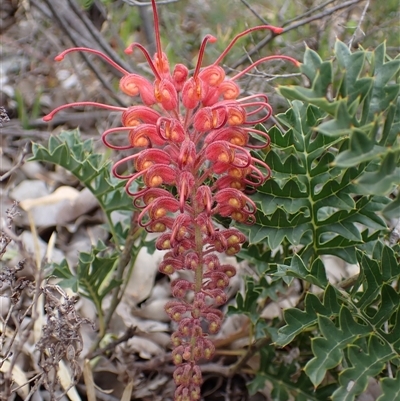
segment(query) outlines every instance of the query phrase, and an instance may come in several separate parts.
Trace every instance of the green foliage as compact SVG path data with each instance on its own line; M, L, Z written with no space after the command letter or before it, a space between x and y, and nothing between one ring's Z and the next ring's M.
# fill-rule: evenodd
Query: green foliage
M105 159L104 155L99 153L94 152L92 139L84 141L80 138L79 131L64 131L60 133L58 137L52 136L50 138L47 147L40 144L34 143L32 149L33 155L31 160L53 163L64 168L74 175L84 186L90 190L97 199L106 214L109 215L114 211L128 210L129 211L133 210L132 201L124 190L124 182L115 178L110 176L110 161Z
M261 364L258 374L249 387L252 391L262 388L266 380L272 384L272 400L314 400L352 401L365 390L371 377L381 378L381 399L398 399L400 392L399 376L391 377L391 372L396 372L400 365L400 274L398 246L390 247L388 241L389 228L386 218L400 218L399 186L400 182L400 60L387 57L384 43L373 51L359 50L352 54L346 45L337 40L334 58L325 62L311 49L306 50L301 71L309 80L309 87L295 86L281 87L279 92L291 102L289 110L276 116L277 124L268 131L272 145L264 157L274 176L261 187L255 199L259 207L256 225L247 228L249 247L241 252L240 257L255 265L255 273L244 295L238 295L236 307L230 307L230 313L247 313L259 337L270 337L273 345L260 350ZM278 319L268 322L258 317L269 297L273 299L288 291L295 280L300 283L304 291L296 306L283 311L284 324ZM326 255L332 255L359 267L359 274L339 283L328 282ZM290 364L276 357L281 346L299 350L299 355Z
M58 284L63 287L70 288L76 293L92 300L96 308L99 318L101 327L103 323L103 313L102 304L104 297L121 284L121 281L111 277L118 259L118 253L114 251L110 254L106 254L110 252L105 244L100 241L90 252L81 252L79 255L79 260L76 267L72 269L65 260L59 264L53 264L52 276L62 279Z
M100 242L88 252L81 252L76 266L72 267L64 260L61 264L53 263L50 267L51 275L61 279L60 284L89 299L94 303L99 319L99 337L97 344L104 335L113 312L112 308L116 308L126 287L120 284L126 283L133 268L134 262L144 242L144 236L140 237L142 230L135 226L131 217L133 210L132 200L126 193L124 189L124 182L116 179L110 175L111 162L102 154L94 152L92 140L81 141L80 133L76 130L68 132L61 132L58 137L51 136L46 146L34 143L32 149L33 155L30 160L52 163L62 167L75 176L96 198L106 217L114 246L110 247ZM112 213L116 211L128 214L127 221L115 224L112 219ZM102 304L105 296L113 292L112 305L109 310L105 311ZM138 244L133 243L136 239L142 237Z

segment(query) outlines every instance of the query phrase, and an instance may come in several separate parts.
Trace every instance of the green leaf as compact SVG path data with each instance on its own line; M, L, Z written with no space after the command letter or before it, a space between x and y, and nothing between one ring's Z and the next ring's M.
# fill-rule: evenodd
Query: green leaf
M293 340L295 336L317 323L317 315L324 315L329 316L339 314L339 306L338 304L335 290L329 284L324 293L323 303L321 303L317 296L311 293L307 293L305 300L305 310L303 311L295 308L291 308L284 311L284 318L287 324L281 328L278 333L278 337L275 343L281 346L285 346Z
M113 289L122 283L110 278L114 270L118 256L117 252L102 256L106 252L107 248L100 240L97 245L89 252L81 252L79 255L79 260L73 274L65 260L58 265L53 263L52 275L62 278L59 285L67 288L71 288L76 292L85 297L93 301L98 311L101 311L101 307L104 297Z
M400 370L398 370L395 378L385 378L381 381L381 385L382 393L378 398L377 401L396 400L400 399Z
M362 393L368 385L368 377L375 377L381 372L384 367L386 362L394 356L393 352L387 344L382 343L375 335L371 335L368 345L368 349L364 349L357 345L349 345L348 358L352 366L344 370L339 376L340 387L332 394L332 401L353 401L357 395Z
M47 162L56 164L64 168L70 172L84 185L89 189L98 200L103 209L107 214L111 214L112 211L133 210L132 200L126 193L124 189L124 182L117 180L110 176L110 161L105 159L103 155L94 152L93 141L89 140L82 142L78 130L61 132L58 137L50 136L47 147L40 144L34 143L32 147L32 151L33 155L30 160Z
M330 318L323 316L318 316L318 325L324 337L312 338L312 350L315 356L305 365L305 371L315 386L318 386L324 378L327 370L336 367L341 361L343 357L343 349L356 339L360 335L369 333L369 327L356 323L352 317L351 312L343 306L339 315L340 328L337 328Z
M400 192L395 199L390 203L382 210L382 214L388 219L393 219L398 218L399 215L400 217Z

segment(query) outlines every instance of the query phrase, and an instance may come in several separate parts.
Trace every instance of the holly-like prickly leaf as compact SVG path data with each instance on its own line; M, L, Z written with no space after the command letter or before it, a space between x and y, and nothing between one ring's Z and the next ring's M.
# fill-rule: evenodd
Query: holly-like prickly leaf
M293 101L292 108L276 117L282 126L287 128L286 133L277 127L270 130L271 140L274 144L269 151L265 160L273 172L273 177L260 187L254 199L259 206L256 224L250 227L242 227L248 232L249 242L255 244L266 241L271 249L275 249L285 240L294 245L303 247L299 255L306 260L309 256L330 254L340 257L350 263L356 263L356 247L374 239L374 235L386 229L386 223L377 213L390 203L390 199L384 196L372 195L359 196L358 181L366 172L367 164L363 163L357 166L341 167L334 164L336 149L340 150L346 139L324 136L316 131L326 114L314 105L307 106L298 101ZM363 236L360 230L360 224L368 229Z
M400 399L400 370L398 370L395 378L391 378L387 377L382 380L381 383L382 394L378 397L377 401L395 400Z
M330 318L322 315L318 316L318 325L324 337L317 337L312 339L312 350L315 357L309 361L305 367L305 371L315 386L318 386L324 378L327 370L335 367L341 362L343 355L343 349L355 340L360 335L369 333L369 329L367 326L358 324L352 317L351 313L346 307L342 307L339 315L339 319L340 328L336 327Z
M381 342L377 336L373 335L369 338L368 347L362 347L358 345L350 345L348 351L348 360L351 366L343 370L339 377L340 387L332 394L332 401L353 401L357 395L363 392L367 386L369 377L375 377L383 370L385 363L395 356L395 354L389 345Z
M318 297L312 293L307 293L304 303L304 311L294 308L286 309L284 312L284 318L287 324L278 331L278 337L276 340L276 344L280 346L284 346L288 344L300 333L317 324L318 315L331 316L336 316L339 312L340 308L337 299L336 292L332 286L328 285L324 293L323 303L321 303Z
M133 210L132 202L131 198L127 195L124 189L124 182L116 179L110 175L110 161L105 159L103 154L95 153L93 146L93 140L82 141L78 130L73 131L63 131L57 137L53 136L50 137L47 147L37 143L33 143L32 149L33 155L30 160L40 161L52 163L61 166L70 172L84 185L89 189L98 200L105 213L109 214L113 211L129 210Z
M52 275L62 279L59 283L60 286L68 288L93 301L98 311L101 311L103 299L108 294L116 287L122 284L110 276L114 270L118 255L117 253L108 254L106 245L100 241L90 252L80 252L77 265L72 270L65 260L58 265L53 263Z

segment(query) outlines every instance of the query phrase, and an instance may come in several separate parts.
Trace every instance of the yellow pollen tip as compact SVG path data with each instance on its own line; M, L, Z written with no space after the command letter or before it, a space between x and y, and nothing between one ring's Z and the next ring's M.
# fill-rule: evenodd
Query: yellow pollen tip
M163 180L161 176L155 176L153 177L152 177L149 183L149 186L152 187L156 187L162 184Z
M237 208L240 208L241 206L241 204L239 200L235 198L230 198L228 202L230 206Z

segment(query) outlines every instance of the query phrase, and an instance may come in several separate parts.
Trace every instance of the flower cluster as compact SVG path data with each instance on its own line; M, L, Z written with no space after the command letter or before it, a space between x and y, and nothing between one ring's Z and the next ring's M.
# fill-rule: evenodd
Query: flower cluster
M172 294L177 299L166 304L166 312L177 325L176 332L172 334L173 361L177 366L173 377L177 386L175 396L176 401L200 400L201 373L198 363L200 359L211 359L215 348L207 335L219 332L223 316L219 308L226 302L225 290L235 272L234 266L222 263L216 254L236 255L246 237L236 228L222 229L214 223L214 216L228 217L240 223L251 224L255 221L256 206L248 195L269 178L270 170L266 164L252 156L249 151L267 146L270 138L254 126L267 120L272 112L266 95L258 94L240 98L240 90L236 80L260 63L276 58L288 60L298 66L298 61L286 56L271 56L262 58L229 79L219 64L239 38L255 30L269 30L276 34L281 33L282 29L266 25L252 28L236 36L214 63L206 67L201 67L205 46L217 40L209 34L203 40L194 72L190 75L187 66L178 63L171 72L168 60L161 47L156 6L152 0L158 49L153 59L140 43L134 43L125 50L128 55L138 48L144 55L154 75L153 82L137 74L130 73L96 50L76 47L65 51L55 58L60 62L68 52L83 51L98 54L121 72L120 89L129 96L140 96L142 104L125 108L109 106L92 102L83 102L63 105L44 117L47 122L59 111L67 107L87 105L122 111L122 127L108 129L101 137L107 147L117 150L133 149L134 153L115 163L112 170L116 177L126 180L126 192L133 197L134 205L141 210L138 223L149 232L161 233L156 242L157 248L166 252L159 269L162 273L172 276ZM193 280L183 279L178 273L182 270L191 271ZM117 143L122 131L126 133L126 144ZM134 182L139 182L139 190L132 190ZM263 139L261 145L254 141L254 137ZM120 174L127 169L132 172Z

